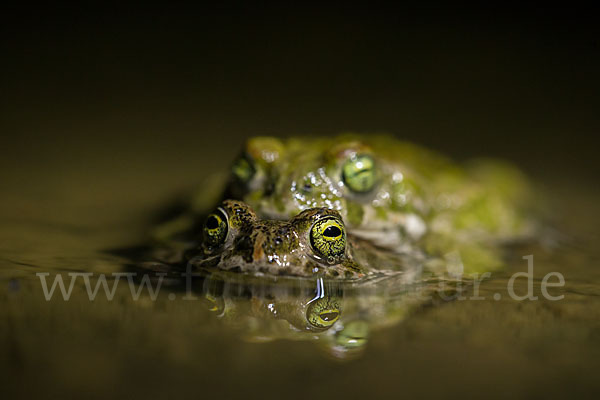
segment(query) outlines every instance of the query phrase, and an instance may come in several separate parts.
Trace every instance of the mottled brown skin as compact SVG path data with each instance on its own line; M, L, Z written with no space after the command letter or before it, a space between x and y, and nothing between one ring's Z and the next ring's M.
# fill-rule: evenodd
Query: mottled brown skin
M332 216L341 221L341 217L337 211L324 208L317 208L306 210L287 221L262 220L242 201L226 200L221 205L221 210L225 212L228 218L228 232L224 243L218 246L210 246L204 240L197 253L190 261L195 267L216 267L220 269L252 273L261 273L275 275L356 279L365 275L366 270L358 265L353 259L351 248L348 244L343 255L326 258L316 253L312 248L309 233L314 223L322 218Z

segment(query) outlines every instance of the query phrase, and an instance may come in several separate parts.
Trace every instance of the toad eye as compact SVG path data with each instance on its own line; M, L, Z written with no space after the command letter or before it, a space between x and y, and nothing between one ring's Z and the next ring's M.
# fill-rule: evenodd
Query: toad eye
M325 297L318 299L309 305L306 312L306 316L309 323L316 328L326 329L330 327L339 319L341 312L340 304L337 298L331 297Z
M234 177L240 182L244 183L248 183L254 176L256 172L256 168L253 161L249 155L245 154L236 159L232 166L231 170Z
M374 159L368 155L357 155L348 159L344 164L342 168L342 180L347 187L354 192L363 193L370 191L375 186L376 180L376 167Z
M341 220L333 216L329 216L320 219L313 224L310 233L310 242L313 249L318 255L326 259L328 263L332 264L338 261L345 254L346 238L345 229Z
M218 208L215 212L209 214L205 222L203 231L204 233L204 241L211 247L219 247L224 243L228 232L228 224L227 215L222 208Z

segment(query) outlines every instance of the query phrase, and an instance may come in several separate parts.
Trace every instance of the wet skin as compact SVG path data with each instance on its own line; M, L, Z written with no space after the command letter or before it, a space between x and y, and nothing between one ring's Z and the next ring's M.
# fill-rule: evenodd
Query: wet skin
M297 138L285 139L258 137L248 140L238 158L233 162L229 179L212 175L193 200L188 212L181 217L159 227L154 234L161 241L168 241L175 232L187 229L197 233L195 221L202 221L220 197L242 200L255 210L249 223L261 223L260 229L274 237L279 221L286 226L299 214L310 209L319 208L337 211L349 236L355 240L362 239L378 249L377 259L384 252L406 255L414 259L422 257L439 260L428 265L435 269L448 269L448 264L453 264L452 269L469 274L493 270L502 266L500 244L532 236L538 229L529 211L534 203L530 184L521 172L509 164L499 161L473 161L460 166L439 153L386 136L343 135L335 138ZM279 271L305 275L310 263L295 256L298 252L294 249L286 258L289 265ZM283 246L307 246L302 243L294 243L294 237L283 235L280 239L285 242L272 248L279 249ZM247 247L247 239L237 239L235 247ZM317 268L323 261L311 256ZM217 255L204 254L214 263ZM292 268L290 262L300 262L299 268ZM362 267L377 268L362 261ZM233 249L226 256L233 260ZM244 258L236 256L248 264L249 257ZM261 261L261 257L253 257L253 262Z
M358 278L364 276L367 269L354 262L353 247L348 244L344 225L338 212L325 208L317 208L306 210L287 221L261 220L249 206L240 201L226 200L212 213L208 215L203 230L203 237L200 247L190 260L191 264L197 267L206 267L215 266L221 269L275 275L280 275L343 278Z
M439 257L457 250L468 270L477 271L493 269L499 265L497 250L498 243L530 236L536 227L526 212L532 201L530 185L518 170L505 162L487 160L468 163L464 167L433 151L385 136L344 135L336 138L315 139L295 138L285 140L267 137L259 137L248 140L240 156L233 164L227 191L228 195L246 201L262 218L287 219L308 208L321 207L338 210L351 235L365 239L381 248L396 252L412 253L422 250Z
M412 281L420 272L424 259L421 253L408 255L403 255L378 248L368 241L347 234L345 226L338 212L327 208L319 208L309 209L286 221L260 219L249 206L242 202L233 200L226 200L205 218L200 245L187 251L186 258L192 267L204 269L209 268L250 273L256 275L290 276L352 280L375 275L401 275L407 281Z

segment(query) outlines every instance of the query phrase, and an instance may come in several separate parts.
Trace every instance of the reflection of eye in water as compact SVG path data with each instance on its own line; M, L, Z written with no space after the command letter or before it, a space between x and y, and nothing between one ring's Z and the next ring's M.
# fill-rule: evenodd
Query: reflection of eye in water
M259 277L222 271L203 271L200 276L192 281L194 296L201 298L207 309L227 325L236 328L245 339L256 342L280 339L303 340L316 340L335 358L351 358L362 353L367 344L370 333L375 329L400 322L415 304L423 304L418 295L423 287L408 287L404 290L398 290L399 280L389 279L389 287L394 287L394 293L384 289L387 284L377 281L375 286L369 283L351 284L319 279L311 279Z
M327 296L313 302L308 306L306 316L308 322L315 328L328 329L339 319L341 312L341 307L339 299Z

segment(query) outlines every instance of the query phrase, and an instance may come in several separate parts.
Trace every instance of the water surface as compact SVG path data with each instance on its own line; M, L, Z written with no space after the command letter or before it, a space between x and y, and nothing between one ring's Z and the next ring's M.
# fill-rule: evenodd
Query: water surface
M559 232L558 243L548 247L537 243L514 246L506 254L506 268L481 284L480 295L484 300L412 301L416 289L382 284L379 291L327 287L328 292L340 297L344 307L339 321L367 321L356 331L369 334L359 351L342 352L331 346L331 335L267 316L260 319L258 309L268 303L286 303L288 312L304 307L318 291L313 283L287 290L280 284L260 284L250 288L213 286L212 300L184 301L182 288L165 285L154 301L145 292L135 301L128 285L120 283L111 302L101 295L90 302L82 279L76 281L69 302L56 295L46 302L38 273L62 274L91 271L95 276L123 272L130 259L107 253L106 249L133 246L143 241L157 212L175 196L199 182L199 162L189 157L168 156L156 164L157 150L137 153L97 151L92 157L51 155L52 169L42 157L21 167L4 160L0 209L0 328L3 391L9 395L84 394L92 398L110 395L167 396L193 394L199 397L227 396L244 391L270 397L308 398L313 394L348 397L369 396L373 393L396 393L400 396L459 396L485 393L485 397L585 395L600 388L597 377L600 365L600 285L597 205L600 197L592 182L542 174L533 178L543 187L552 189L553 228ZM523 256L534 254L534 292L538 301L514 301L507 293L507 283L513 273L528 269ZM545 274L557 271L565 276L565 287L549 289L553 296L565 295L561 301L549 301L540 294L540 283ZM236 303L237 316L221 316L225 300ZM517 280L516 293L526 293L525 280ZM212 164L217 169L226 166L226 160ZM206 294L196 286L196 295Z

